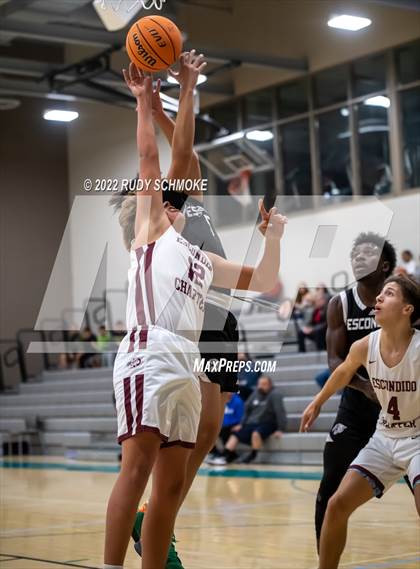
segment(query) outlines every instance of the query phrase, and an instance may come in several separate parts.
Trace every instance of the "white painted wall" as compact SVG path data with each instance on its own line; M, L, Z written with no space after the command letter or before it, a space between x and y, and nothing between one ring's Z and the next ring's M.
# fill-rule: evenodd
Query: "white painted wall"
M344 270L350 277L351 271L349 255L353 240L361 231L373 231L385 236L395 247L398 253L405 248L412 250L417 260L420 253L420 192L409 192L404 196L378 200L372 197L355 204L343 205L313 212L291 215L282 244L281 276L285 286L286 296L293 296L299 282L303 280L310 286L315 286L321 281L330 286L333 274ZM250 248L255 251L257 242L261 253L263 243L258 234L253 237L254 227L251 223L238 227L221 229L219 233L229 258L238 262L244 262ZM332 225L337 227L330 254L326 259L309 258L317 230L320 225ZM253 263L256 259L252 252L248 258ZM336 285L342 284L343 279L337 279Z

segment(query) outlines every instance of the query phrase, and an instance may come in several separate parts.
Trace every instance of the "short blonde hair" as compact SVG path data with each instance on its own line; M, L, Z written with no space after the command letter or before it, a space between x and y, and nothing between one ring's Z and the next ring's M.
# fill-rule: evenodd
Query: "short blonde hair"
M115 212L119 212L119 222L123 232L123 238L125 246L127 250L131 250L131 244L135 237L135 228L136 206L136 195L128 194L124 195L118 195L111 198L110 203L114 208Z

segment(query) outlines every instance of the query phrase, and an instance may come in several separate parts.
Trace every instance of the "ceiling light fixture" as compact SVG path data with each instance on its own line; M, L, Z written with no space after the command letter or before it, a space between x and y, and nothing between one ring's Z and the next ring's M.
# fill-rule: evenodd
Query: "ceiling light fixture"
M368 18L349 15L341 15L333 16L328 22L328 26L334 28L352 31L358 31L362 29L371 25L372 21Z
M197 85L199 85L207 81L207 76L203 74L199 74L198 80L197 81ZM177 80L175 78L170 75L168 75L167 81L172 84L179 84Z
M43 118L46 120L62 122L70 122L78 118L79 113L74 111L60 110L55 109L49 110L44 112Z
M386 108L389 108L391 104L390 99L387 97L382 95L378 95L378 96L371 97L365 100L363 104L370 106L374 106Z
M246 138L253 141L262 142L268 141L273 139L274 136L272 132L268 130L253 130L246 133Z

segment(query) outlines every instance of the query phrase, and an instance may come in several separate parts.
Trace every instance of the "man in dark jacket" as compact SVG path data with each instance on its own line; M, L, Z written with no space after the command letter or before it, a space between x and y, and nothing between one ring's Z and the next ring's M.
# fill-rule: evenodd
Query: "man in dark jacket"
M250 396L247 400L245 406L245 412L241 424L232 429L232 434L226 444L225 449L225 454L226 462L233 462L238 456L235 450L239 442L251 445L252 449L245 457L241 459L241 463L250 463L257 457L257 453L263 447L263 441L273 434L275 437L280 438L286 426L287 421L283 403L283 399L279 391L274 388L271 378L263 375L258 380L257 388Z

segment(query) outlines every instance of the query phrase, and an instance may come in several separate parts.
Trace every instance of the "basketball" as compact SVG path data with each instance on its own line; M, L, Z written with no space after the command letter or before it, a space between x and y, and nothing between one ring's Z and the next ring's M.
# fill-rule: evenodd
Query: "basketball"
M137 67L150 72L165 70L175 63L181 54L183 41L181 33L177 26L169 19L162 16L154 15L144 17L135 22L130 29L127 35L126 42L126 48L130 59Z

